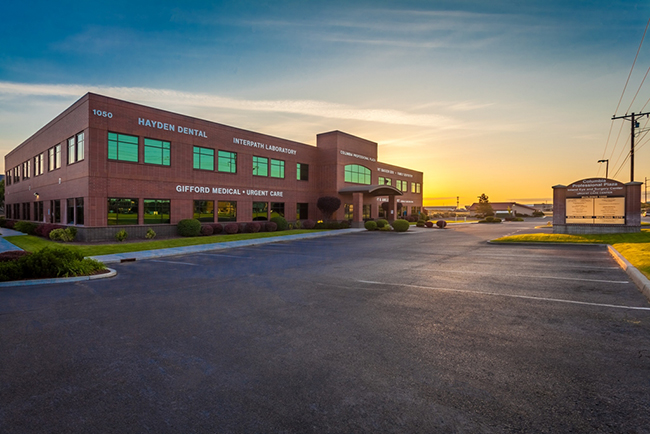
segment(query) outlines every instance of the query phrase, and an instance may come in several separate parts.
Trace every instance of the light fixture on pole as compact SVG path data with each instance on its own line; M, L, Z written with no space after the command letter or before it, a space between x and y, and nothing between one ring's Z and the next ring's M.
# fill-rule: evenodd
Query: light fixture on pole
M608 170L609 160L607 159L601 159L603 160L598 160L598 163L601 163L605 162L606 164L606 179L608 179Z

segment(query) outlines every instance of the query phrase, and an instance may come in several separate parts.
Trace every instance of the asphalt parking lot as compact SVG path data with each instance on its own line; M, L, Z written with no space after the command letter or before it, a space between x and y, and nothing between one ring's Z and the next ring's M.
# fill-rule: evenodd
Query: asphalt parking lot
M650 433L650 305L601 246L494 246L484 242L502 234L532 230L529 222L496 225L466 225L446 230L422 229L403 234L362 232L348 235L117 264L118 277L97 281L0 289L0 428L8 433L73 432L285 432L506 433L511 432Z

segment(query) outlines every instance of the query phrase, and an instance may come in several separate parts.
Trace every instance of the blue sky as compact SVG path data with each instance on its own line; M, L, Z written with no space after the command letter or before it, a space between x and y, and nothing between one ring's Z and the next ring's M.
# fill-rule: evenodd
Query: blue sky
M8 152L88 91L92 91L314 145L316 133L339 129L380 143L380 160L425 171L425 196L430 204L451 204L459 194L462 204L470 204L483 192L493 200L543 201L552 198L551 186L605 173L595 161L611 156L610 172L616 171L615 161L623 162L628 123L611 121L650 14L648 1L530 1L321 1L153 2L6 2L0 8L0 153ZM647 84L629 106L650 64L650 43L644 43L618 113L642 110L650 96ZM638 180L650 175L649 151L640 136L636 170ZM616 178L629 182L629 168L622 167Z

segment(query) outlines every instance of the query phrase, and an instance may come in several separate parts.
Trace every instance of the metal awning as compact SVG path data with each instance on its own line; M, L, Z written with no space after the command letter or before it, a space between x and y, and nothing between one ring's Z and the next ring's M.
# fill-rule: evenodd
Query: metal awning
M360 185L356 186L346 187L340 190L339 189L339 194L344 194L361 193L366 194L372 197L377 196L400 195L404 195L401 191L394 187L389 185Z

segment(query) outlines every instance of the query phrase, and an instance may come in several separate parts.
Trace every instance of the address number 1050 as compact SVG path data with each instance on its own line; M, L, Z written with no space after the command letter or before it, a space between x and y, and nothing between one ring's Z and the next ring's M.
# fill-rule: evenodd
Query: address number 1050
M93 114L97 116L111 118L113 117L113 114L110 112L98 110L93 109Z

